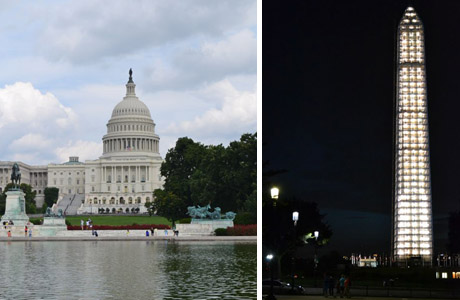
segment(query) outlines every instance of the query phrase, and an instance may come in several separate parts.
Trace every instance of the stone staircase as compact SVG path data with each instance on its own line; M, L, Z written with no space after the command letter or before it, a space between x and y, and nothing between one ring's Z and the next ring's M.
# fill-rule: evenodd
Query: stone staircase
M84 194L68 194L70 195L66 195L61 199L59 200L55 207L53 207L53 210L56 214L59 209L63 209L62 210L65 215L76 215L78 209L81 205L83 200L84 200Z

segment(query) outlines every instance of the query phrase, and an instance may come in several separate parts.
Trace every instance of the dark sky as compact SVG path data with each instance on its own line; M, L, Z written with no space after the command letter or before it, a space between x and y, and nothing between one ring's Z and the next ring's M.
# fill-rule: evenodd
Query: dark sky
M283 197L293 196L318 203L322 212L327 213L327 219L335 234L330 247L346 251L381 252L390 250L392 182L393 118L395 36L398 23L409 1L328 1L292 0L288 1L263 1L263 47L262 86L263 161L269 161L269 169L287 169L286 173L270 179L279 186ZM410 1L424 24L425 36L432 188L435 249L443 249L447 235L447 217L449 212L460 209L460 117L460 1Z

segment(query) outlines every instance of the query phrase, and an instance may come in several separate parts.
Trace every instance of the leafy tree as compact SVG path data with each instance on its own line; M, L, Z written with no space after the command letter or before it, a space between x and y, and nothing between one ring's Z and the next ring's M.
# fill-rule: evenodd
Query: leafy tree
M154 210L153 203L151 202L146 202L144 205L147 209L149 216L152 216L154 212Z
M185 217L186 208L184 210L185 205L185 201L181 198L171 192L159 189L155 189L153 194L155 199L152 206L158 215L165 216L168 220L172 222L172 227L175 227L175 221Z
M190 179L192 175L198 168L205 154L206 147L201 144L194 142L192 139L185 137L178 139L174 148L171 148L166 155L165 160L162 164L161 169L161 175L165 177L164 190L172 193L186 203L184 207L193 205L190 186Z
M298 199L292 198L293 199L281 200L275 205L271 200L265 199L266 204L263 210L263 221L262 234L263 246L266 252L270 252L275 255L279 270L281 269L280 264L282 258L286 255L293 254L297 247L303 247L309 245L316 247L320 247L327 244L332 235L332 232L328 225L323 221L325 215L320 213L316 203L304 201ZM292 213L295 211L299 212L299 220L295 228L292 219ZM313 236L313 231L319 231L320 234L317 241Z
M23 183L20 185L20 189L24 192L25 203L26 207L26 213L30 213L32 214L37 212L35 200L36 192L32 190L32 187L27 184ZM2 194L1 193L0 202L0 214L4 214L5 210L6 200L7 195L6 194L7 191L12 189L13 188L13 184L12 183L8 183L5 187Z
M236 211L240 212L247 211L246 202L249 198L249 203L256 199L257 163L257 140L256 133L252 134L243 134L239 141L231 142L227 148L221 145L215 146L208 146L206 149L206 154L203 158L199 167L192 176L190 182L193 202L201 205L205 205L209 203L214 207L219 206L224 211ZM256 220L257 214L256 210L252 209L253 218Z
M46 187L44 190L44 201L47 207L51 207L57 202L59 193L59 189L55 187Z

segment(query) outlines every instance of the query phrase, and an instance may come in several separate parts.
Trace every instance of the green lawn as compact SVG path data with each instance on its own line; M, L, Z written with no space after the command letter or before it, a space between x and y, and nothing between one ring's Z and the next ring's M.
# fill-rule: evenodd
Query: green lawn
M135 223L139 225L144 224L153 224L151 225L159 224L163 224L171 226L171 222L166 219L166 218L158 216L115 216L103 216L95 215L93 216L89 216L93 222L94 225L131 225ZM72 225L80 225L80 221L82 218L85 222L88 220L88 216L83 217L77 216L69 216L65 219Z

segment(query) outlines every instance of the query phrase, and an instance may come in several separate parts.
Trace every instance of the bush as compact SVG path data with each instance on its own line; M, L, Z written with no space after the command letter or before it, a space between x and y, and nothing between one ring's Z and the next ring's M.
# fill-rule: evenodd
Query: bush
M226 236L227 234L227 229L225 228L219 228L215 229L215 235L218 236Z
M242 213L238 213L235 217L234 222L235 225L248 225L255 224L257 223L257 219L253 217L253 216L251 213L247 212L240 212Z
M32 224L37 225L41 225L43 219L39 218L32 218L29 220Z
M191 218L183 218L177 221L176 222L176 223L181 224L190 224L191 222Z
M233 227L227 227L226 231L227 235L232 236L257 236L257 226L253 224L254 225L236 225Z

